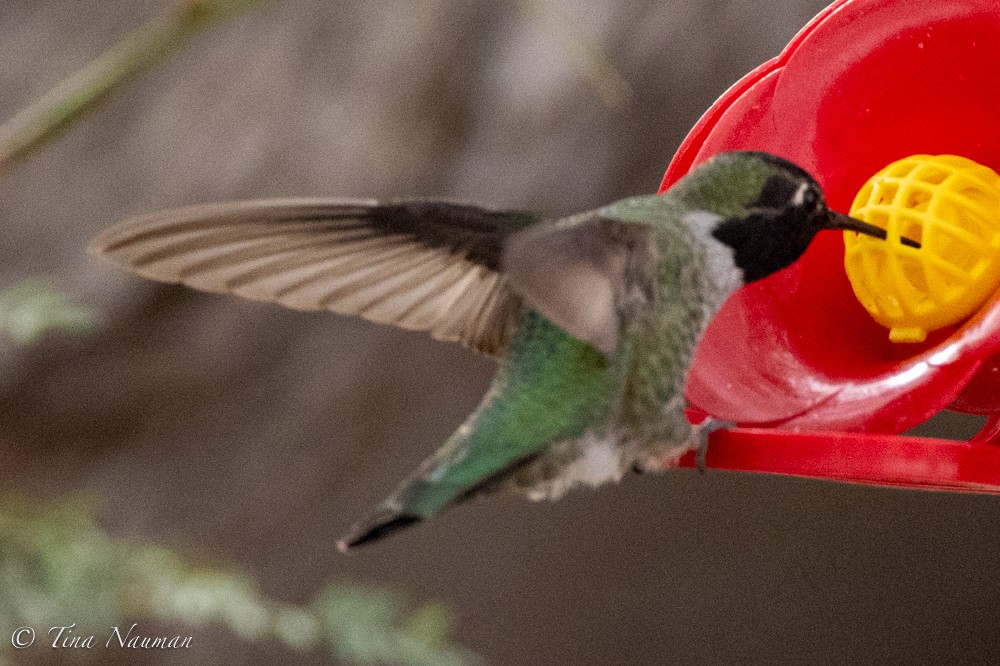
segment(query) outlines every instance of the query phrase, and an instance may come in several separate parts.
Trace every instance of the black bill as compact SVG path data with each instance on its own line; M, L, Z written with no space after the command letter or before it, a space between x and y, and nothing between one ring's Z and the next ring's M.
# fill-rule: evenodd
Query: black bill
M880 227L870 224L849 216L831 210L829 213L827 223L823 228L834 229L849 230L886 240L887 236L887 231ZM911 239L901 236L900 240L903 245L919 249L921 244Z

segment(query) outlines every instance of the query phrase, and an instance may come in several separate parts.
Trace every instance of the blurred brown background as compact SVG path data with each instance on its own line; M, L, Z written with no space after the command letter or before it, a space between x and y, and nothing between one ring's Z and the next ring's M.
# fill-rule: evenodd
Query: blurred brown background
M631 478L618 487L576 493L554 505L497 496L465 507L349 559L337 554L334 543L346 528L446 437L478 402L494 368L492 361L425 337L335 316L303 313L147 283L96 263L84 253L87 241L104 226L134 212L214 200L282 195L441 196L564 214L656 188L670 157L693 122L730 83L778 51L826 0L537 0L517 2L288 0L201 34L177 56L116 94L68 134L0 177L0 278L4 284L46 273L109 315L104 331L93 337L56 336L26 350L0 340L0 475L6 487L43 500L79 491L99 497L103 524L116 535L146 537L172 548L236 563L255 573L270 596L299 603L332 578L388 586L419 600L443 599L458 611L459 641L494 664L719 663L996 663L1000 657L997 619L1000 499L870 489L788 479L688 473ZM0 11L0 118L5 118L164 8L161 0L2 1ZM143 663L320 663L326 658L246 644L222 632L200 636L196 648L182 654L141 656ZM618 106L598 95L578 54L534 12L539 6L560 16L581 41L598 44L633 92Z

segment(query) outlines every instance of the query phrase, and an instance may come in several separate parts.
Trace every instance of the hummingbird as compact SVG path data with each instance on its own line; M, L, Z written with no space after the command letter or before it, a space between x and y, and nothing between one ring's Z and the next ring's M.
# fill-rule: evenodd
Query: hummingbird
M431 200L279 199L192 206L133 218L108 228L92 243L91 250L147 278L309 310L327 310L431 334L496 357L499 367L482 401L456 432L367 517L356 524L338 544L343 551L371 543L474 496L509 489L535 500L557 499L576 486L596 486L621 479L628 471L660 469L666 459L706 445L708 429L692 426L685 415L684 385L696 346L712 317L735 290L793 264L821 230L848 230L886 239L885 230L828 209L817 181L796 164L763 152L723 152L689 172L664 194L627 198L590 211L551 221L537 214Z

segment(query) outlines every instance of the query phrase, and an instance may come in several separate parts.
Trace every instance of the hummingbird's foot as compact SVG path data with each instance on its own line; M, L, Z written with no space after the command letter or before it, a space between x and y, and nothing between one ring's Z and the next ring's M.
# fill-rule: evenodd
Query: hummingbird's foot
M735 422L709 417L700 424L694 426L694 436L697 441L695 449L696 451L696 468L700 474L705 474L707 469L707 458L709 437L713 433L719 430L726 430L736 428L737 424Z

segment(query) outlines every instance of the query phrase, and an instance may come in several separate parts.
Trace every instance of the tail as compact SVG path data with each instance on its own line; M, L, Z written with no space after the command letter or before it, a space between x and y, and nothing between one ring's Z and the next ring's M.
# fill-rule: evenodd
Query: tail
M508 464L496 464L490 469L469 469L465 462L471 455L469 430L464 425L446 444L400 485L398 489L371 514L354 524L347 534L338 543L338 549L345 553L357 547L373 543L432 517L443 510L474 496L496 487L511 469L536 456L532 454Z
M397 491L368 516L354 524L347 534L338 543L338 549L345 553L357 547L378 541L399 531L430 518L445 508L476 494L497 475L491 475L486 481L474 483L470 486L461 486L448 479L450 469L442 454L452 447L447 446L425 462L418 471L401 484Z
M422 521L423 517L398 511L384 506L368 517L356 523L344 537L337 542L339 552L345 553L357 547L375 542L384 538L399 530L413 525Z
M479 407L437 452L423 463L371 516L357 523L337 545L343 551L374 542L433 516L443 509L470 497L502 485L514 469L531 461L550 443L578 435L599 409L608 393L605 358L589 344L578 341L534 312L528 310L522 317L504 363Z

